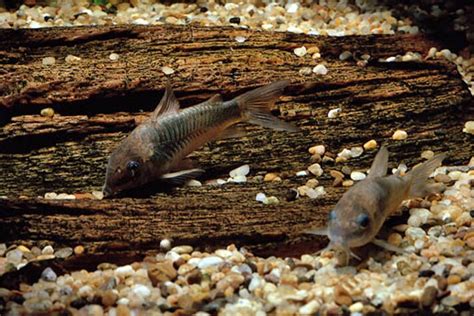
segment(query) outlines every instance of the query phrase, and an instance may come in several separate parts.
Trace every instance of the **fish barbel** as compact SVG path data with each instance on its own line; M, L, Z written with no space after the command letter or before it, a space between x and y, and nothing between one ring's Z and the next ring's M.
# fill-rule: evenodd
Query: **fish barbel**
M328 228L319 228L308 230L307 233L321 235L327 235L330 241L329 246L325 249L335 249L344 252L347 264L350 255L359 258L349 250L350 248L363 246L371 242L392 251L401 252L404 251L384 241L375 238L388 216L398 209L402 201L416 197L422 197L435 191L436 187L426 182L429 176L442 162L446 154L437 155L413 169L404 176L396 175L386 176L387 171L389 154L386 148L382 147L377 154L371 167L367 178L357 183L344 194L329 214Z
M109 196L159 180L179 185L201 174L205 171L193 167L191 161L185 157L211 140L222 138L241 136L241 132L232 125L244 121L279 130L297 132L298 128L271 115L270 109L289 83L286 79L249 91L229 101L223 101L222 97L218 94L203 103L181 110L178 102L171 88L167 86L163 97L156 109L147 120L135 128L115 149L109 157L103 190L104 196Z

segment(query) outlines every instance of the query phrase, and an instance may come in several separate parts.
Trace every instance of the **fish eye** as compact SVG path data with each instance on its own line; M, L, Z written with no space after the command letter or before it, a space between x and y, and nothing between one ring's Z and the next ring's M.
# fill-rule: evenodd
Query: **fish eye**
M364 213L363 214L359 214L356 219L357 224L361 227L364 228L365 228L369 225L370 219L368 215Z
M330 222L331 221L336 220L336 213L334 210L332 211L328 214L328 218Z
M140 167L140 166L139 162L132 160L127 163L127 169L131 171L134 171Z

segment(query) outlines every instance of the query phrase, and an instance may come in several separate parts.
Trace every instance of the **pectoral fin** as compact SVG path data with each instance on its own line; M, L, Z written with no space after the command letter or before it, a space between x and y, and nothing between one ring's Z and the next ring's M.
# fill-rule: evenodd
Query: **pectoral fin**
M396 246L392 245L387 242L383 240L378 239L374 239L373 238L372 243L378 246L387 250L401 254L407 254L407 252L403 249Z
M162 175L161 178L162 180L172 184L175 185L182 185L188 181L197 177L203 174L205 170L199 169L190 169L188 170L183 170Z

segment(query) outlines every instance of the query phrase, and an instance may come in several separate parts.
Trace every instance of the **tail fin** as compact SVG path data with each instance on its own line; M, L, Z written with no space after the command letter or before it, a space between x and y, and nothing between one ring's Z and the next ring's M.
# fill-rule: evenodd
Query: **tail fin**
M446 153L442 153L435 156L430 159L419 166L416 167L406 175L410 177L410 183L409 197L421 197L433 192L434 187L426 183L426 181L430 175L436 168L440 166L442 162L446 157Z
M289 80L282 80L250 91L239 96L234 99L241 109L243 118L248 122L277 130L283 130L293 132L297 132L299 128L291 124L285 122L273 116L270 112L271 107L282 93L285 87L289 84Z

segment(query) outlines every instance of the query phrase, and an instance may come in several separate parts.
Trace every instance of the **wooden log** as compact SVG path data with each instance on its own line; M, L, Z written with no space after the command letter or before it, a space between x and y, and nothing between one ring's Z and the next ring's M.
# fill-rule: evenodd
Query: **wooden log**
M234 243L251 249L261 255L279 254L292 255L318 250L325 240L301 235L304 229L325 224L325 215L343 193L344 188L334 188L328 170L340 170L343 164L322 164L325 172L319 180L328 193L319 200L302 199L285 201L288 190L304 184L308 178L295 177L296 171L305 170L312 162L307 149L316 144L324 144L333 155L345 148L359 146L371 139L387 144L391 153L391 168L404 161L410 166L420 161L421 150L449 151L447 163L466 164L473 152L473 136L461 132L465 117L472 105L472 97L451 63L441 60L387 63L378 59L413 51L424 54L437 43L418 35L360 36L338 38L261 32L230 28L158 26L146 27L59 28L39 30L0 30L0 106L5 124L0 132L0 196L0 235L3 242L25 243L45 241L60 245L85 245L89 255L72 264L77 267L102 261L125 263L156 250L161 238L170 238L177 244L184 243L207 249ZM152 186L141 196L103 200L52 201L41 198L45 192L88 192L99 189L103 183L106 159L118 141L133 129L157 104L167 80L171 82L183 107L193 105L220 91L226 100L253 87L287 77L292 83L276 106L275 114L300 126L301 133L287 134L245 124L247 137L220 141L209 145L192 155L206 171L205 179L227 178L230 169L246 163L250 164L251 171L249 183L164 190ZM346 163L350 168L367 170L376 152L368 152ZM352 60L340 62L338 55L347 49L359 55L370 54L371 58L365 67ZM296 57L293 48L318 46L323 59L314 61L310 56ZM282 203L266 207L254 200L258 191L277 196ZM312 67L323 61L330 71L324 76L299 74L303 67ZM271 171L284 174L282 182L263 183L254 177ZM396 129L407 130L407 141L392 141L391 136ZM52 107L57 114L52 118L41 117L38 113L43 107ZM327 117L328 110L341 107L341 115L333 120ZM41 65L43 57L56 57L56 64L49 66ZM64 58L70 54L80 57L80 61L70 64ZM160 69L164 66L172 67L176 72L168 77ZM111 52L119 55L118 62L108 59ZM241 44L235 40L237 35L248 39Z

